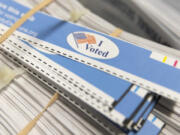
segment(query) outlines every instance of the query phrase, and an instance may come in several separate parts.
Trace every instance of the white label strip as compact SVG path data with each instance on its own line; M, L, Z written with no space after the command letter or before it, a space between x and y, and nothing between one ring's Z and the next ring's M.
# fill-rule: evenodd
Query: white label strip
M175 68L176 68L180 69L180 60L177 58L171 56L167 56L167 55L155 52L152 52L151 56L149 57L151 58L158 61L169 65Z

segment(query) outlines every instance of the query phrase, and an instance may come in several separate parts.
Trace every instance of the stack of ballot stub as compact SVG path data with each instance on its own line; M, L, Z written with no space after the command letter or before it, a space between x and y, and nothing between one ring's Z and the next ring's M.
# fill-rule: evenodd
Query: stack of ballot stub
M128 30L133 32L134 33L138 32L138 34L141 34L137 28L137 27L128 23L132 23L130 22L128 17L124 17L128 15L132 17L133 8L126 8L128 5L119 0L112 1L110 0L106 0L102 2L101 0L98 1L94 0L90 2L91 1L83 0L79 0L85 5L91 8L92 11L94 11L105 18L115 19L120 21L118 22L123 24L122 25L119 25L126 29L126 27L124 24L126 24L130 25L129 29ZM179 131L179 112L177 111L179 107L178 106L177 102L173 102L166 99L161 98L161 99L158 104L157 107L160 111L154 110L155 113L170 125L167 126L163 129L167 129L165 128L168 127L168 130L164 131L166 130L163 130L164 134L177 134ZM163 47L162 45L142 38L131 34L125 31L122 31L119 35L120 38L133 43L142 47L145 48L149 49L153 51L157 51L163 53L171 53L177 57L179 57L179 51L176 51L166 47ZM132 25L135 29L135 31L132 31L133 28L131 28ZM93 2L97 2L96 3L94 6ZM161 57L162 62L163 61L163 57ZM124 12L122 12L118 10L122 10ZM165 62L168 63L169 60ZM175 1L174 4L176 4ZM167 58L170 59L170 58L171 57ZM161 107L158 106L162 105L161 106ZM173 115L174 117L174 118L172 117ZM109 8L104 8L107 7ZM114 19L113 22L114 24ZM158 115L157 113L158 111Z
M165 124L158 118L151 113L159 98L158 94L171 100L179 102L179 94L177 82L173 78L170 73L178 75L178 71L175 67L176 56L170 54L166 56L157 50L169 50L165 47L153 47L154 50L138 47L134 45L86 28L56 19L41 13L37 13L28 21L6 41L2 45L1 52L22 67L28 72L48 86L53 90L59 91L60 95L82 110L92 119L109 133L114 134L122 132L129 134L158 134ZM2 7L1 22L1 34L6 30L11 23L13 24L20 15L28 10L28 9L9 0L2 0L1 3ZM113 26L88 11L87 14L82 14L79 19L83 25L89 21L88 26L93 28L92 21L87 20L90 18L94 21L99 19L100 20L108 25ZM12 13L9 9L9 7L13 8L17 14ZM158 109L155 114L163 118ZM78 21L76 15L71 15L71 17ZM115 26L113 30L109 29L111 32L105 31L109 34L111 33L115 30ZM171 49L170 49L172 53L177 52ZM171 82L166 84L169 79ZM66 3L68 5L72 8L70 4ZM154 70L150 70L151 66ZM50 12L47 7L47 12ZM162 73L167 72L167 75ZM161 99L162 105L164 102ZM154 53L155 48L157 52ZM155 71L158 67L160 69ZM135 38L136 36L131 35ZM59 7L58 9L63 9ZM178 62L176 64L178 67ZM170 78L166 80L169 76Z
M1 103L0 110L0 134L7 135L17 135L26 125L28 123L39 113L50 99L54 92L49 88L41 82L36 79L31 75L25 72L16 72L21 69L4 56L0 55L0 61L1 66L0 67L0 71L2 71L2 67L6 71L6 75L12 75L12 73L18 74L13 77L7 77L10 78L14 78L9 85L1 89L0 98L0 105ZM83 115L80 110L72 109L74 107L64 99L60 99L49 108L48 110L38 122L29 134L30 135L45 135L43 134L49 135L60 134L73 135L71 134L78 135L82 135L89 134L87 135L104 134L102 133L109 134L96 125L91 124L89 121L84 120ZM93 126L97 126L96 128Z

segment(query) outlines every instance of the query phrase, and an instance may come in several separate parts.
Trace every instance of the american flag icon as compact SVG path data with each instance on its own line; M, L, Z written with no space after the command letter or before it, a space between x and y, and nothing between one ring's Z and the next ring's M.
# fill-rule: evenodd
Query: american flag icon
M96 40L94 36L92 35L87 34L83 33L73 33L73 36L77 44L77 48L78 46L78 44L88 43L89 44L96 44Z

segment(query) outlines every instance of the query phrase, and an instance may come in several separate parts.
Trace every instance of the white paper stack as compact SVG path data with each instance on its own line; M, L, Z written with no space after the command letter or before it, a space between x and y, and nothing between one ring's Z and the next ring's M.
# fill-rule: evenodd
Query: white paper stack
M175 48L180 49L179 41L180 33L179 24L180 20L178 19L180 15L180 6L179 8L180 2L177 0L170 1L158 0L109 0L105 0L106 5L111 5L112 10L109 11L112 12L113 16L123 24L127 24L130 26L127 30L134 33L144 37L155 41L159 43L167 45ZM84 4L89 3L85 0L82 0ZM108 12L107 11L106 8L104 11Z
M180 19L179 20L180 14L180 1L176 0L172 1L156 0L143 0L145 1L137 0L132 0L132 3L128 3L128 5L134 5L135 8L141 12L138 12L137 10L137 15L138 14L142 17L145 26L139 25L140 26L142 30L147 31L143 27L151 28L153 32L159 34L166 43L175 48L180 49L179 40L180 42L180 31L179 27ZM151 34L150 31L148 34L153 37L154 36L152 32ZM157 40L158 42L158 39L154 39Z
M28 122L34 118L37 114L41 112L44 107L48 102L52 96L54 92L49 88L39 81L30 75L24 72L19 76L14 79L7 87L1 89L0 96L0 105L1 103L0 110L0 134L5 135L13 135L17 134L20 130L24 128ZM72 135L72 134L76 135L80 135L89 134L89 135L102 134L107 133L103 130L99 131L99 129L83 118L80 112L80 110L72 109L73 107L69 104L64 103L63 99L59 98L57 102L53 104L38 122L37 124L30 133L30 135L42 135L46 134L48 135L61 134ZM20 68L3 56L1 55L0 62L1 66L6 66L13 70Z

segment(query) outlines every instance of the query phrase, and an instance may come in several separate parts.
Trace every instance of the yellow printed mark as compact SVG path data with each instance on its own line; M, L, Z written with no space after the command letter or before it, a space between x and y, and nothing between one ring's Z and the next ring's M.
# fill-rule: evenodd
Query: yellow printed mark
M167 56L165 56L162 62L165 63L167 59Z

